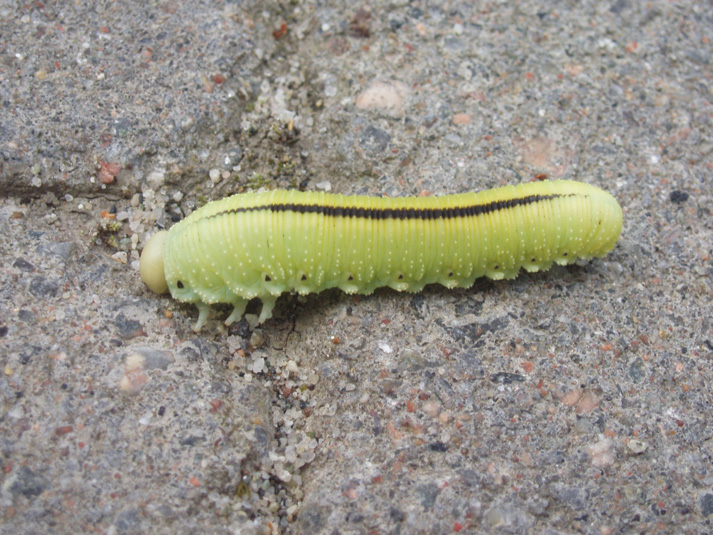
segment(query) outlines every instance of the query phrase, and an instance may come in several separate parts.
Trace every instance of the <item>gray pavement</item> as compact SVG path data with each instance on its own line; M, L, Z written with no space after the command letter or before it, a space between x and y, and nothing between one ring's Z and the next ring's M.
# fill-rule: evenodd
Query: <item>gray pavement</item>
M337 2L93 2L2 2L0 8L0 533L214 534L707 533L713 530L712 422L713 166L711 86L713 8L709 2L380 1L347 5ZM261 187L388 195L448 194L523 182L544 176L588 181L616 195L624 210L624 230L618 246L604 259L503 282L481 281L466 291L433 286L416 295L384 290L363 298L332 291L317 295L281 297L271 321L255 326L259 305L229 331L220 326L228 311L217 306L206 328L194 334L195 308L149 292L138 279L138 255L148 237L213 198Z

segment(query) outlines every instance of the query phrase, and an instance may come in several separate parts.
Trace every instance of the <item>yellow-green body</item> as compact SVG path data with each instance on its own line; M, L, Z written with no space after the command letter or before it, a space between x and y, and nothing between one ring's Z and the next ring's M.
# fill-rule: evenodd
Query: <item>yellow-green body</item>
M262 321L270 317L276 297L289 290L303 294L338 287L348 293L369 293L383 285L402 291L420 291L426 284L439 283L447 287L469 287L480 276L498 279L515 277L522 267L529 271L547 270L553 263L568 264L579 258L602 257L614 247L622 228L622 209L611 195L595 187L580 182L558 181L521 184L475 193L423 198L386 198L283 191L238 194L206 205L170 229L162 247L165 280L174 298L198 304L201 313L198 328L205 322L209 303L230 303L236 307L227 322L240 318L248 300L257 297L263 301Z

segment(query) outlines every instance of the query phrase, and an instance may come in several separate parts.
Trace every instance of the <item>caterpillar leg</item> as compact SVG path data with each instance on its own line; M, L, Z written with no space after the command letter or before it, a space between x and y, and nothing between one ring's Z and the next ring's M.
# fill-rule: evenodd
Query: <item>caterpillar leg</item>
M264 296L261 298L262 302L262 310L258 320L260 324L264 323L267 319L271 318L272 314L277 298L276 296Z
M232 312L225 321L225 325L228 326L240 319L243 315L245 311L248 301L244 299L240 298L235 298L232 303L234 307Z
M207 322L209 310L209 305L199 301L196 305L199 311L199 315L196 323L193 328L194 332L198 332Z

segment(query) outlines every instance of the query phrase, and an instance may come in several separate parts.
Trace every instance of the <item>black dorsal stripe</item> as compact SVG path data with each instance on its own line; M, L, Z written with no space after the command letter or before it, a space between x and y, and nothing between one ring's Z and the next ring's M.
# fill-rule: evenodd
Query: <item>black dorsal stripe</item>
M431 220L481 216L503 210L524 206L566 196L559 194L550 195L531 195L524 197L502 200L484 204L478 204L445 208L369 208L349 206L338 206L314 204L282 203L276 203L230 209L214 214L208 218L244 212L262 211L281 212L292 212L302 214L319 214L328 217L357 218L380 220L389 219L412 219Z

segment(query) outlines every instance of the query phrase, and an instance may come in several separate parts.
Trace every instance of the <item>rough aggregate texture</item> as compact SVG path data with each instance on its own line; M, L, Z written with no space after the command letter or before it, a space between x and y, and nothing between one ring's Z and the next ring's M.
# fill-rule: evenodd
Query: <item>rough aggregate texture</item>
M306 534L443 533L705 533L713 530L713 428L710 421L713 348L712 46L713 9L707 2L434 2L381 0L366 4L331 2L70 2L0 3L0 523L8 533L283 533ZM388 195L456 193L543 177L581 179L613 192L624 209L624 233L613 253L601 260L501 282L480 281L469 291L430 287L416 296L384 290L365 298L337 292L280 298L272 321L255 326L257 307L227 332L220 324L229 311L218 309L204 331L192 333L195 309L149 293L138 278L138 253L152 231L169 226L211 198L260 187L287 187Z

